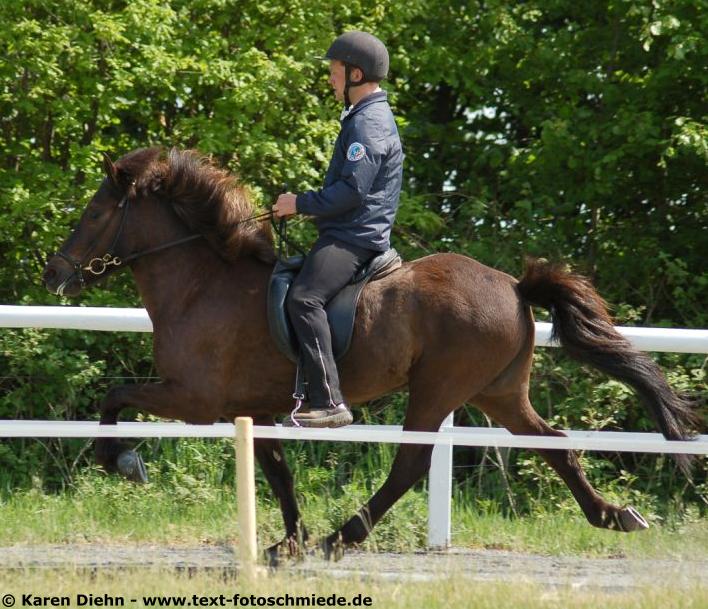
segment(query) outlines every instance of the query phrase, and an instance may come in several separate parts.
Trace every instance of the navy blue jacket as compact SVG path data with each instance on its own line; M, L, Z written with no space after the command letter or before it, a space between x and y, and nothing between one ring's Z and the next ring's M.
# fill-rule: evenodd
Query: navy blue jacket
M326 235L357 246L383 252L390 248L390 235L399 201L402 178L403 153L395 121L384 91L377 91L360 100L343 120L322 190L308 191L297 195L296 212L314 216L320 236Z

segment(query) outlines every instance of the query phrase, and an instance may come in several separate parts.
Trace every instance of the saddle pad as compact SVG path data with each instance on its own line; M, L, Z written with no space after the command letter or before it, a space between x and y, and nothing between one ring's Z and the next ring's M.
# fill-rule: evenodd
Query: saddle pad
M368 281L385 276L401 266L401 258L393 248L376 256L363 267L354 277L351 283L344 287L325 307L332 337L333 354L336 360L341 359L349 349L353 332L357 304L363 289ZM293 362L297 363L299 350L298 341L287 313L286 302L288 291L304 262L304 256L295 256L276 263L269 285L267 303L267 313L270 332L280 351Z

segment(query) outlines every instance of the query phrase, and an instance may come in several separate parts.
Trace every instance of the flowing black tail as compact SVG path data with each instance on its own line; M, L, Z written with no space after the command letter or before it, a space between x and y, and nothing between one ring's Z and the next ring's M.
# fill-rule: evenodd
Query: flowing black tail
M676 394L669 385L660 368L650 357L637 350L614 329L606 304L586 278L569 272L562 267L542 260L529 260L525 272L518 285L519 292L526 303L549 309L552 316L552 332L566 352L576 360L587 363L629 385L636 391L649 410L660 431L669 440L690 440L703 425L698 412L698 401L688 396ZM681 468L688 476L692 457L688 455L673 455Z

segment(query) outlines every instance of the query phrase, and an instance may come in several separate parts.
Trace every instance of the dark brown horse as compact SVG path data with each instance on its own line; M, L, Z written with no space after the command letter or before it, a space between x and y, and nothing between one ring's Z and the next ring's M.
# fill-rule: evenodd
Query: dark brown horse
M100 405L101 423L115 424L122 409L132 407L159 416L203 425L244 415L252 416L258 424L273 424L273 416L290 411L294 367L277 349L269 334L266 315L266 292L275 257L269 224L248 219L256 213L234 178L195 153L152 148L133 151L114 164L106 159L107 176L82 215L79 226L48 264L43 277L49 291L72 296L122 265L130 266L154 329L154 359L162 383L114 386ZM687 439L700 422L689 399L674 394L654 361L633 349L614 329L604 303L586 279L544 262L532 262L520 281L461 255L439 254L418 259L367 286L360 301L351 349L340 365L343 392L350 403L361 403L407 386L410 398L403 429L435 432L448 414L469 401L514 434L563 436L535 413L528 396L534 337L531 303L552 310L554 331L569 354L631 385L643 400L664 436L673 440ZM362 509L321 544L328 555L348 544L361 542L383 515L429 468L432 445L401 445L387 480ZM566 450L541 450L541 455L566 483L592 526L631 532L648 526L635 509L608 504L588 482L574 454ZM306 535L296 503L292 478L278 440L256 440L256 456L282 507L286 538L269 550L273 559L283 550L296 553ZM116 471L124 447L115 439L97 440L97 458L107 471ZM194 232L204 237L186 240Z

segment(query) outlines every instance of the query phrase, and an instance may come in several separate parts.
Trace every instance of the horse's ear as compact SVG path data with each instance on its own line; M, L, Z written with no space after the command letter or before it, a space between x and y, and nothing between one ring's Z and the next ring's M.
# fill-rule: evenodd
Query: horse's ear
M106 152L103 152L103 163L104 169L107 175L112 182L116 186L120 186L119 181L118 175L118 171L115 165Z
M103 161L104 169L108 177L112 181L113 185L122 190L129 188L135 184L135 180L125 171L114 164L107 153L103 152Z

